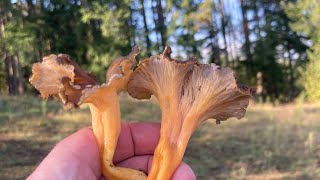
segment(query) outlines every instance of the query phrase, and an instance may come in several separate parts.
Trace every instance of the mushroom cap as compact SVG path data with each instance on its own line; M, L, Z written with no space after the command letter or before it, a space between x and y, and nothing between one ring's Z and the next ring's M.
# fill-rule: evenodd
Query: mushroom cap
M129 55L121 57L120 57L114 60L108 69L107 73L106 74L106 82L110 81L111 77L116 74L123 74L129 70L127 69L131 69L131 70L136 66L136 62L135 58L139 53L140 51L137 45L132 48L132 50Z
M113 61L108 70L106 74L106 85L105 83L99 86L96 86L91 89L89 89L85 90L84 94L79 102L83 103L88 102L99 104L101 104L102 103L97 101L102 101L101 97L103 96L110 95L115 95L121 91L126 89L129 80L134 68L136 67L136 62L135 58L139 53L140 49L136 46L131 49L132 50L130 54L126 56L120 57Z
M128 84L127 92L134 98L141 99L149 99L153 94L159 101L161 109L174 108L178 114L182 115L184 119L191 118L195 118L199 121L203 121L210 118L216 119L218 123L231 117L242 118L245 114L249 101L250 97L254 91L253 89L238 85L233 72L230 68L221 68L214 64L199 64L194 59L186 61L178 61L171 59L170 55L171 51L170 47L166 47L165 51L161 55L153 56L147 59L141 61L137 68L132 75Z
M108 93L113 92L117 93L126 88L130 76L136 64L135 58L139 51L138 47L134 47L128 56L121 57L112 62L106 74L106 80L107 84L98 85L97 81L93 75L82 70L78 64L71 60L69 56L64 54L54 55L54 54L44 57L42 62L35 63L32 68L32 75L29 80L32 85L38 90L40 91L42 97L47 99L50 95L59 99L65 104L65 108L76 107L80 106L90 96L95 93L98 94L94 97L104 96Z
M90 88L98 84L94 76L91 74L82 70L79 65L72 61L69 56L65 54L61 54L57 55L51 54L51 55L44 57L42 62L35 63L32 68L32 75L29 80L32 85L40 92L42 97L46 99L50 96L53 96L59 99L68 107L74 106L77 107L79 102L82 95L82 91L86 88Z
M155 95L159 100L168 93L173 94L173 92L181 87L185 78L192 70L193 66L196 62L194 59L189 61L178 61L171 59L170 55L172 51L170 47L166 46L164 51L162 54L150 57L141 61L131 77L128 86L128 92L133 98L140 99L150 99L151 95ZM169 91L163 91L167 89Z

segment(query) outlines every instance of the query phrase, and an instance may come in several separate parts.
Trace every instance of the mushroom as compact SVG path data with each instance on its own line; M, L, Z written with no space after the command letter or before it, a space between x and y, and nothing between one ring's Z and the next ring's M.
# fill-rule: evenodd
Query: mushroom
M218 124L222 121L232 117L242 118L245 114L249 102L249 98L253 92L253 89L238 85L234 76L233 71L229 68L221 68L214 64L208 65L200 64L194 59L186 61L177 61L170 58L171 51L170 47L166 47L163 53L141 61L136 69L130 78L127 89L128 93L134 98L141 99L149 99L153 94L159 102L162 113L160 135L160 139L155 151L151 169L147 179L154 180L168 180L182 160L187 144L192 134L200 123L210 118L216 119Z
M31 78L29 80L34 87L39 90L43 98L47 98L53 96L61 100L64 104L66 108L77 107L84 103L88 104L92 115L92 127L98 144L101 161L101 167L103 175L109 179L114 180L141 180L146 179L146 175L142 172L127 168L115 167L113 163L113 159L121 126L120 125L121 118L120 114L119 93L126 89L128 81L136 64L135 56L140 52L136 46L128 56L121 57L113 61L106 74L106 84L99 85L95 79L94 76L80 69L80 67L70 59L68 55L61 54L57 55L50 55L43 58L43 62L37 63L33 65Z

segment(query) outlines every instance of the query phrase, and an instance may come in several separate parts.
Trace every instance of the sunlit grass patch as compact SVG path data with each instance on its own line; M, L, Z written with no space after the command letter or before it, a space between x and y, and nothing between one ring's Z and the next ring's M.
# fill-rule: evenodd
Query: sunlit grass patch
M157 104L157 100L153 98L150 100L137 100L130 97L129 95L125 94L121 94L121 112L122 118L123 120L132 121L156 121L160 122L161 117L161 113L159 105Z
M319 134L320 126L319 121L307 119L305 116L305 110L301 109L304 113L297 119L292 120L288 119L279 119L280 115L283 117L291 116L296 112L288 112L288 109L295 109L293 105L290 107L268 107L250 108L246 118L239 120L229 120L220 124L222 125L215 125L215 121L209 121L200 127L193 137L186 151L185 161L189 162L198 173L200 179L232 178L239 179L255 178L259 179L263 179L265 173L271 171L279 172L284 177L306 177L320 178L320 171L312 171L312 173L306 176L305 171L310 168L319 167L320 163L320 157ZM266 179L271 178L274 176L266 176Z

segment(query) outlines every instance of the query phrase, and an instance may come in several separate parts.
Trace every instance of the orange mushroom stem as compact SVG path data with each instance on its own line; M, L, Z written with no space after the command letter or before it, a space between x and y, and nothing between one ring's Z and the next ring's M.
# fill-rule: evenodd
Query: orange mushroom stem
M137 68L132 75L128 84L127 92L134 98L141 99L148 99L153 95L158 99L162 113L160 139L155 151L151 169L147 179L154 180L169 180L173 173L180 163L183 157L188 142L192 134L200 123L210 118L216 119L217 123L232 117L242 118L245 114L249 101L250 96L253 92L252 88L239 87L234 76L233 71L229 68L221 68L213 64L210 65L198 64L196 60L183 61L177 61L170 58L171 51L170 47L166 47L162 54L141 61Z
M128 56L117 58L111 65L106 74L106 84L98 85L95 79L92 75L81 70L79 66L75 63L66 55L51 55L43 59L43 62L34 64L32 70L33 74L30 79L30 81L40 92L43 98L48 98L50 95L58 98L64 103L66 107L77 107L84 103L88 104L90 108L92 116L92 127L98 144L101 161L101 168L104 176L111 180L142 180L146 179L146 175L142 172L127 168L115 167L113 163L113 158L121 128L120 124L121 118L120 114L119 93L126 89L128 81L136 64L135 56L139 53L139 49L136 46Z

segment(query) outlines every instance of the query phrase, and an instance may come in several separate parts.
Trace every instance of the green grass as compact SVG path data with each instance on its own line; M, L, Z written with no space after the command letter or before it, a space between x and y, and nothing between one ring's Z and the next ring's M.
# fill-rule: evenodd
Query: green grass
M320 105L296 104L275 107L268 105L261 105L255 104L250 106L246 117L241 120L231 119L216 125L214 120L209 120L200 126L191 139L185 154L184 160L191 165L200 180L221 179L320 179ZM30 174L57 142L82 127L90 126L90 113L87 107L76 110L64 110L60 104L54 101L43 102L39 98L29 97L0 97L0 179L23 179ZM121 110L123 119L127 121L159 121L161 114L156 100L146 101L139 101L131 99L126 95L122 94L121 99L122 103Z

